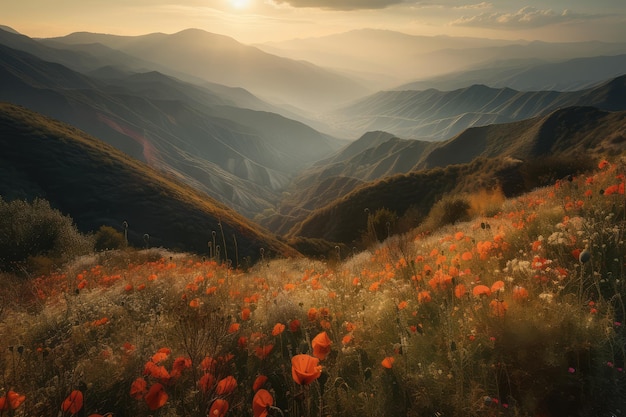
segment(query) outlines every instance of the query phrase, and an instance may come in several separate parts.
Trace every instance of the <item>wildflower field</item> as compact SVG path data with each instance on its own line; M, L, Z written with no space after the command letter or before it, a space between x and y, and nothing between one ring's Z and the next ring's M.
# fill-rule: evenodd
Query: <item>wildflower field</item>
M471 221L448 226L430 233L417 231L393 237L369 250L327 262L302 258L266 260L243 272L209 259L159 250L103 252L74 260L57 273L25 281L1 275L0 302L0 416L370 416L611 416L626 412L626 338L625 227L626 221L625 164L602 161L595 172L558 181L552 186L484 208Z

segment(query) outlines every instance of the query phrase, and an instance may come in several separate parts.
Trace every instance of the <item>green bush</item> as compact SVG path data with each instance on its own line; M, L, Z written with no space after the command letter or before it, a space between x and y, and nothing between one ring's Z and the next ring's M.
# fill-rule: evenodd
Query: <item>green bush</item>
M466 197L454 196L446 196L433 205L427 217L420 228L426 231L432 232L444 226L454 224L458 222L469 220L471 205Z
M126 239L122 233L109 226L102 225L95 234L94 239L94 249L97 251L120 249L125 248L127 245Z
M77 256L90 252L93 246L91 240L78 232L71 218L52 208L46 200L36 199L31 203L21 200L6 202L0 196L0 270L16 272L45 272L40 270L42 266L49 269Z

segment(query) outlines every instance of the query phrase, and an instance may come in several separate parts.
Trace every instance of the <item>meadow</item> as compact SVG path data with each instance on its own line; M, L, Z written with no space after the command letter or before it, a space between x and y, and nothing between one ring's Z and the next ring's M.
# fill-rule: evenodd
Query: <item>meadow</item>
M471 221L437 225L437 212L431 213L432 230L421 228L392 237L361 252L336 253L325 261L304 258L264 259L247 270L237 270L216 259L158 249L105 251L75 258L53 273L25 279L6 273L0 275L0 416L321 416L612 416L626 411L626 286L625 279L626 165L621 161L601 161L593 173L567 178L514 199L499 198L497 192L467 197Z

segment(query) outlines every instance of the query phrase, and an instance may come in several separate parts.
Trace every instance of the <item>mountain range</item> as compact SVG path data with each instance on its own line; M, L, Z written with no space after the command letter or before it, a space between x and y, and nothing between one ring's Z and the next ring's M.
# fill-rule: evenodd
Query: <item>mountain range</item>
M150 245L162 246L201 253L206 252L207 245L213 238L212 233L216 232L223 256L234 262L243 262L246 256L256 260L262 247L268 255L292 256L296 252L237 213L208 196L174 178L164 175L109 145L71 126L15 105L3 103L0 107L0 173L3 180L0 184L0 195L9 200L19 198L30 200L35 197L48 199L53 206L65 213L69 213L81 231L94 231L101 225L111 225L121 231L124 220L128 223L128 238L135 246L144 246L143 234L148 234Z
M250 236L240 249L251 257L260 246L284 255L296 253L274 236L282 236L296 246L307 240L323 250L333 249L335 243L353 246L363 234L364 213L386 208L401 217L410 212L416 221L423 220L432 206L447 194L498 188L511 196L566 175L585 171L599 157L622 155L626 141L626 70L622 71L625 44L579 43L569 45L441 37L427 38L371 30L281 44L247 46L227 37L193 29L169 35L155 34L134 37L80 33L52 39L33 39L6 28L0 28L0 100L11 104L3 105L3 146L6 150L2 196L30 199L41 195L74 217L82 230L94 230L101 224L120 225L121 219L154 210L143 222L129 221L164 245L192 250L205 246L206 231L221 223L226 236ZM401 52L412 51L413 66L429 56L438 65L446 64L437 55L460 61L470 53L457 52L462 46L476 53L475 59L462 61L468 70L366 95L376 86L410 78L413 70L390 72L385 82L378 72L404 61ZM76 142L106 150L78 167ZM82 192L91 203L81 206L76 195L63 195L68 188L86 190L91 180L94 190ZM303 56L316 49L319 53L314 64L285 57L298 53ZM369 54L359 49L349 59L346 48L364 43L370 45ZM128 191L112 192L113 183L121 183L132 176ZM535 91L512 87L533 81L546 87ZM30 174L46 154L54 155L55 168L47 162ZM381 50L380 67L365 65ZM485 78L501 87L469 82ZM38 142L48 137L61 139L44 145ZM175 218L176 228L167 223L166 216ZM569 67L571 76L555 76ZM168 199L161 209L158 195ZM79 172L83 184L69 172ZM319 62L337 63L326 69ZM46 152L28 152L29 146ZM456 84L459 88L435 89ZM227 242L231 254L236 247ZM184 216L170 214L178 209Z

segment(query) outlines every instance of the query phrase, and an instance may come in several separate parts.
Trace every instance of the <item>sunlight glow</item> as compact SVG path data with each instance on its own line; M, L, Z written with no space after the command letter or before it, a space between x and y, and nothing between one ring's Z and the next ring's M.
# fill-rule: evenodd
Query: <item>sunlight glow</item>
M239 9L243 9L247 8L250 4L250 0L230 0L230 3L234 8Z

